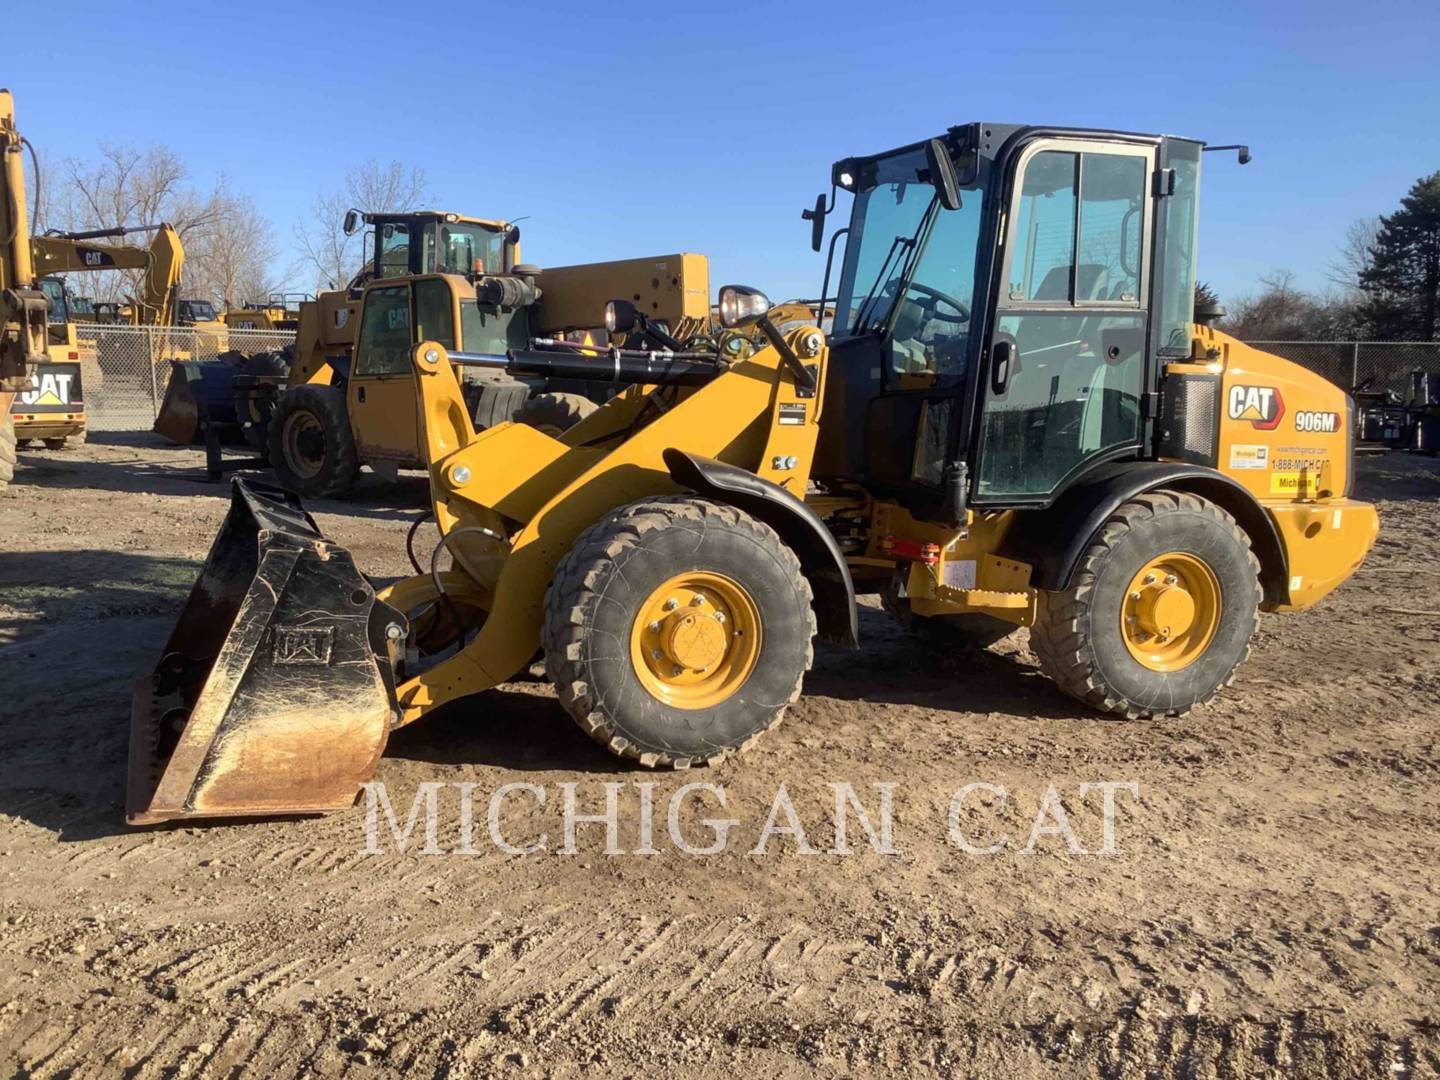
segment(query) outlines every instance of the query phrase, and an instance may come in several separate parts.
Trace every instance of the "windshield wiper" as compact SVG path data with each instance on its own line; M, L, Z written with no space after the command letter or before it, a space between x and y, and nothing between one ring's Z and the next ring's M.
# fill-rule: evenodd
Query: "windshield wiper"
M878 271L857 312L855 323L856 333L868 332L868 315L877 298L877 290L884 280L897 251L909 241L897 234L893 239L889 250Z
M919 250L918 241L931 217L937 204L933 199L917 225L916 230L907 238L897 234L885 259L857 314L855 333L866 333L876 328L889 317L889 308L884 313L874 312L875 318L869 317L879 298L876 291L887 278L886 274L897 253L902 255L897 281L905 281L910 273Z

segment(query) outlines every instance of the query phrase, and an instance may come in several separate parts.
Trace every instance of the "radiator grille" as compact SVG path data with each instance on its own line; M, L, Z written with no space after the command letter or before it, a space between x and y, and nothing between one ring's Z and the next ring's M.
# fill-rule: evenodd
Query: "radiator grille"
M1219 375L1170 375L1165 378L1162 389L1162 402L1157 445L1159 456L1193 463L1215 466L1218 455L1218 439L1221 380Z

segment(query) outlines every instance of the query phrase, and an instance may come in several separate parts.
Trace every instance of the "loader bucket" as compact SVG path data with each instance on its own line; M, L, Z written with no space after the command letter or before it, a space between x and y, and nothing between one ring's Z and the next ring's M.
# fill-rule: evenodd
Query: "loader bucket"
M233 385L237 368L225 361L196 361L172 360L170 377L152 430L181 445L204 443L204 424L218 425L222 443L240 442L239 420L235 412Z
M376 597L347 551L326 541L296 498L270 485L234 478L230 510L154 672L137 683L133 698L126 820L140 825L177 818L321 812L348 807L374 770L398 715L393 670L406 634L406 619Z

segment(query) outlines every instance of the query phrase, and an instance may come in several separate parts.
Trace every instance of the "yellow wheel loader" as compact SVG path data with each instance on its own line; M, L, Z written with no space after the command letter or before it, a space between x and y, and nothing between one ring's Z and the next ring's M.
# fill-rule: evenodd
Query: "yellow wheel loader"
M1347 394L1315 375L1192 321L1201 143L1176 137L971 123L926 141L836 163L831 179L853 197L830 334L803 323L781 332L759 291L731 286L719 291L722 323L761 334L767 345L735 361L716 351L610 349L597 358L553 345L481 353L424 340L408 353L440 542L414 575L378 591L284 492L236 480L231 512L157 669L136 688L129 803L130 821L344 808L372 773L390 732L464 697L483 723L486 691L516 675L540 650L562 705L590 737L642 765L684 767L747 750L800 693L815 637L857 645L856 592L880 594L915 624L954 628L956 641L1024 625L1056 685L1094 709L1127 717L1178 714L1216 695L1246 657L1260 611L1308 608L1355 572L1378 534L1375 508L1350 497L1354 419ZM558 438L513 422L476 432L456 373L474 368L553 377L600 372L627 388ZM818 203L817 247L836 193ZM464 279L438 277L462 302Z

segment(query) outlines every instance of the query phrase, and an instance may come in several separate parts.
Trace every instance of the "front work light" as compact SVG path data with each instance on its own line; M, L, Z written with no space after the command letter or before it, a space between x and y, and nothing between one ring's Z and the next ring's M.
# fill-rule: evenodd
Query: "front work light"
M741 285L726 285L719 290L719 314L722 325L726 328L735 328L754 321L767 313L771 305L769 299L760 290Z

